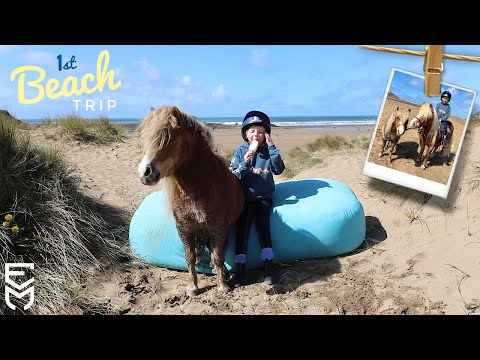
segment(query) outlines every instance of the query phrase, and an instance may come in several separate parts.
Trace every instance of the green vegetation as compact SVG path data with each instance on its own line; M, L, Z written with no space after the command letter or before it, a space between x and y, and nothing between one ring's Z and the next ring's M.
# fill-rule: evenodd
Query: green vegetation
M228 167L233 157L233 155L235 150L225 150L221 151L217 149L216 150L217 155L221 157L225 162Z
M347 138L339 136L334 136L326 135L326 136L319 138L314 142L308 144L301 148L300 147L296 147L288 152L285 162L286 162L286 168L283 174L283 176L289 180L301 172L323 162L325 158L332 155L332 152L348 151L355 150L364 150L368 149L370 142L370 137L365 135L354 138Z
M478 113L472 115L470 118L470 120L469 125L473 127L474 126L479 126L480 124L480 112L476 112Z
M384 196L387 196L391 198L396 199L402 204L406 201L410 200L414 202L422 204L426 202L432 196L423 192L412 189L374 178L370 178L368 182L367 186L373 196L383 199Z
M472 171L467 179L467 183L468 191L471 192L476 192L480 190L480 164L474 164L473 167Z
M93 269L101 267L104 262L126 257L124 250L128 248L122 241L127 238L128 216L112 208L97 204L78 191L78 180L64 161L61 153L54 149L38 147L31 140L29 132L20 130L17 122L0 117L0 268L5 269L5 263L34 263L35 267L32 273L35 278L35 303L27 312L36 314L79 313L89 312L90 300L83 300L75 296L86 277L90 275ZM21 310L28 300L28 296L19 299L11 298ZM4 299L4 271L0 275L0 298ZM0 314L12 312L4 302L0 302ZM92 304L96 309L103 308L97 304ZM108 312L106 305L102 311Z
M107 117L101 117L97 120L88 120L76 114L58 116L60 117L55 121L45 118L40 126L46 138L51 138L55 139L64 138L85 143L107 143L117 141L121 141L125 136L125 130L123 126L119 124L112 124Z

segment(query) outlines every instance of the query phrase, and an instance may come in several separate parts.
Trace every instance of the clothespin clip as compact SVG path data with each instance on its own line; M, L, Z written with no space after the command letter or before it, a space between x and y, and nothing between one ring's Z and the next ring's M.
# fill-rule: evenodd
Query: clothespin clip
M428 96L436 96L440 95L441 72L444 70L443 65L442 58L457 60L480 62L480 57L475 56L448 54L443 54L443 45L426 45L426 52L412 50L391 48L367 45L363 45L363 47L373 50L412 55L419 56L424 56L425 87L425 94Z
M443 64L442 60L443 56L443 45L427 45L426 50L424 63L425 81L425 94L428 96L436 96L440 95L441 72L443 71Z

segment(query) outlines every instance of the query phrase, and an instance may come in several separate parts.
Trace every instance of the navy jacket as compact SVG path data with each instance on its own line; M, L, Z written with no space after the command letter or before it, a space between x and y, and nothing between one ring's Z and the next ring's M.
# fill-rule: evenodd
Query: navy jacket
M239 179L244 191L244 193L248 202L264 199L272 199L273 193L275 189L273 174L279 175L284 171L285 166L278 149L273 145L269 146L265 143L258 146L257 152L253 156L249 164L244 161L244 155L249 151L249 144L245 142L238 147L234 154L230 165L230 169L235 176ZM253 172L253 168L259 168L265 171L265 173L257 174Z
M449 119L451 109L450 104L447 103L446 105L440 102L436 106L437 113L439 121L445 121Z

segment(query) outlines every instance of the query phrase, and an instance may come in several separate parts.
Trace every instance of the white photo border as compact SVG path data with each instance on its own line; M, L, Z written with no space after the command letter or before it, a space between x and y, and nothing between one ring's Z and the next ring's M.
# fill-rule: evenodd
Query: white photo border
M368 161L386 101L393 77L396 71L399 71L425 80L424 76L396 68L392 67L382 103L377 119L376 125L374 129L365 162L363 167L362 174L368 176L409 188L447 199L452 181L458 161L459 155L461 151L475 101L477 92L471 89L464 88L450 83L442 82L442 84L472 93L473 97L468 114L460 141L456 153L448 181L446 185L393 169L373 163Z

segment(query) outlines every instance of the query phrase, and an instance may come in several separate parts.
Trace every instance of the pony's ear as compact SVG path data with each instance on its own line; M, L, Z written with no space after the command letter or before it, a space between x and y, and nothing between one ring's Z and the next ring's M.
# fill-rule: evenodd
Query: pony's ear
M171 109L171 114L178 120L182 119L183 118L182 113L176 106L172 106Z
M429 106L431 110L433 110L433 106L430 102Z
M410 107L408 110L409 114L411 111Z
M399 110L399 106L398 105L396 110L398 111Z

